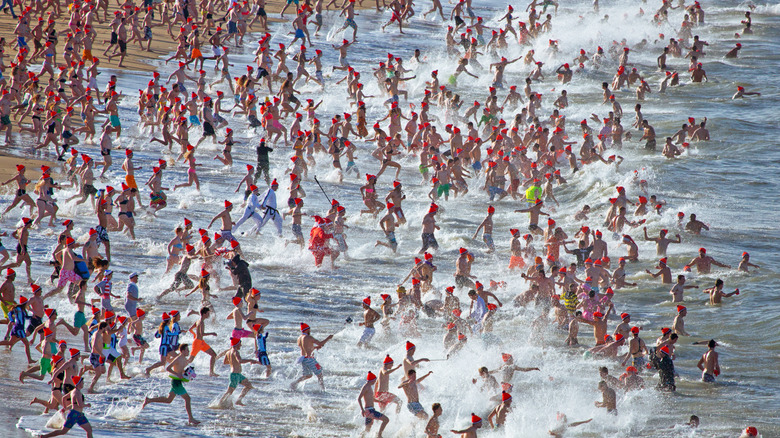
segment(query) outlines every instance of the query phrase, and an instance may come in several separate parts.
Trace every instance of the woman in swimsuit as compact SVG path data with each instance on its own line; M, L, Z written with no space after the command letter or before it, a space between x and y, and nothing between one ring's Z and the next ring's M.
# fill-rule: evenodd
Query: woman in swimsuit
M384 204L378 201L375 186L377 179L375 175L366 174L367 183L360 188L364 203L369 210L361 210L361 214L366 213L375 215L382 211L384 207Z
M120 211L118 214L119 227L117 231L122 231L125 225L126 226L132 240L135 240L134 227L135 223L134 218L134 206L135 202L134 200L137 190L128 186L123 183L123 191L116 200L114 204L117 205Z
M21 201L28 205L29 209L28 216L32 216L32 210L35 205L35 203L26 191L27 186L31 181L24 176L26 169L24 165L16 165L17 175L3 183L2 182L2 187L16 181L17 186L17 190L14 198L12 202L0 216L1 217L17 206Z
M181 227L177 227L175 231L175 236L169 243L167 249L168 255L167 260L167 264L165 273L167 274L173 266L178 265L181 261L181 257L180 253L183 251L184 247L181 237L183 233L183 229Z
M52 184L51 179L47 173L44 173L36 185L34 191L38 196L36 203L38 210L38 216L35 221L35 225L39 224L43 219L44 217L49 216L50 218L49 226L52 227L56 219L56 215L58 208L55 202L51 197L54 187L59 188L59 186Z
M189 187L195 184L196 190L200 190L199 180L196 173L196 166L202 166L202 164L196 164L194 156L194 147L191 145L187 145L187 150L182 157L182 161L186 161L188 165L188 179L187 183L178 184L174 186L174 191L179 188L185 187Z

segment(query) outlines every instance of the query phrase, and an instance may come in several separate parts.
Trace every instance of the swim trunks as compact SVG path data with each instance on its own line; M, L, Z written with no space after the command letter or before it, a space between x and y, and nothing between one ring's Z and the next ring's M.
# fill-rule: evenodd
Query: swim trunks
M184 387L183 382L181 379L175 378L172 377L171 386L170 392L174 393L176 395L184 395L188 393Z
M373 423L374 420L382 418L382 414L374 409L373 407L368 407L364 410L366 410L365 417L365 425L367 426Z
M361 344L368 344L371 340L375 334L375 329L372 327L365 327L364 331L358 343Z
M77 425L82 426L89 423L89 422L83 413L75 410L71 410L68 414L65 422L63 426L64 429L71 429L74 425L79 424Z
M229 387L232 388L236 388L240 383L246 379L246 377L240 373L231 373L230 376L230 380Z
M413 414L416 415L420 413L424 413L425 412L423 406L418 402L409 402L407 405L408 410Z
M386 392L375 392L375 400L380 407L382 409L390 403L395 402L399 398L392 393Z
M702 382L713 383L715 382L715 376L711 374L707 373L702 373Z
M436 249L440 248L437 242L433 233L422 233L423 250L422 248L423 252L429 248Z
M301 364L304 376L310 376L313 374L318 376L322 374L322 369L315 359L311 357L303 357L303 356L299 358L300 365Z

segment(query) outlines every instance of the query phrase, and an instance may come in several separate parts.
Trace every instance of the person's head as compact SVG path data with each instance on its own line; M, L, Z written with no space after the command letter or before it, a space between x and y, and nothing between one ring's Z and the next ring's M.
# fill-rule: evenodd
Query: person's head
M209 317L210 312L210 308L205 306L201 308L200 312L201 318L203 318L204 319Z
M719 289L721 289L724 285L724 284L723 280L719 278L719 279L716 280L715 287Z
M441 403L434 403L432 406L432 411L435 417L436 416L440 416L442 413L442 408L440 404Z
M483 366L484 367L479 368L479 375L483 377L485 377L489 375L489 373L488 368Z
M468 293L469 298L473 300L476 300L478 295L477 294L476 290L470 290Z
M670 340L672 344L676 343L678 339L678 335L676 333L672 333L670 336Z
M677 283L681 285L685 283L686 279L687 278L683 275L678 275L677 278Z
M602 378L606 377L608 374L608 368L603 366L599 368L599 373Z
M189 351L189 344L184 343L179 345L179 352L186 355Z
M129 281L133 283L137 283L138 281L139 276L138 273L134 272L129 275Z
M700 423L699 417L695 415L691 415L689 421L688 425L695 428L699 426L699 421Z
M713 349L718 345L716 341L713 339L711 339L708 343L708 348Z
M416 372L414 369L410 369L407 373L408 378L411 380L415 380L416 378Z
M601 391L605 391L609 388L606 382L602 380L603 381L600 381L598 385L598 389Z

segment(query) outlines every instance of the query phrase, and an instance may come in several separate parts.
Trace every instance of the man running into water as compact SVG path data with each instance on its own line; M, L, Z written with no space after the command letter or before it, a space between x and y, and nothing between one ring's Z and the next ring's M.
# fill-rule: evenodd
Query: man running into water
M377 311L371 308L371 297L366 297L363 301L363 307L364 311L363 315L364 321L358 324L366 328L357 344L357 346L369 347L368 346L375 333L374 323L378 321L381 317Z
M40 435L40 438L48 438L67 434L71 430L73 426L77 424L86 432L87 438L92 438L93 434L91 425L87 419L83 412L84 408L90 406L85 403L84 397L81 391L83 388L83 378L78 375L70 377L73 385L65 384L64 387L71 386L73 389L62 397L62 410L69 410L61 429L56 431Z
M235 403L236 405L243 406L242 400L253 387L248 379L241 373L242 369L241 364L254 362L252 359L243 359L240 354L241 338L230 338L231 347L225 357L224 363L230 365L231 369L229 387L220 399L220 405L231 397L234 391L240 383L244 387L241 392Z
M361 412L362 416L365 417L365 433L369 432L375 420L379 420L381 424L377 437L381 438L383 432L389 421L388 417L374 409L374 396L373 387L377 378L372 372L368 372L366 381L362 387L357 399Z
M418 379L415 370L412 369L407 372L407 379L402 382L398 387L399 389L403 389L407 397L407 408L412 414L421 419L427 419L428 416L423 407L419 402L418 385L421 382L430 375L433 373L430 371L426 374Z
M313 353L324 346L327 342L333 338L333 334L320 341L310 335L310 328L306 323L301 323L300 327L301 333L296 342L301 351L301 355L298 361L301 365L303 373L304 374L290 385L291 390L296 390L299 383L312 377L312 375L316 375L322 389L325 389L322 373L322 368L313 356Z
M185 409L189 420L189 424L194 426L201 423L192 416L191 405L191 398L184 387L184 383L190 380L184 375L190 362L188 344L179 344L179 353L165 369L170 373L171 383L170 391L167 397L159 397L153 398L145 397L141 409L152 403L170 404L178 394L185 401Z

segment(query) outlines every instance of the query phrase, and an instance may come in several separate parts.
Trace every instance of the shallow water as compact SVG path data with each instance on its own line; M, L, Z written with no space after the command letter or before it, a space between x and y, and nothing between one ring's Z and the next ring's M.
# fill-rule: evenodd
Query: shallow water
M572 59L581 47L589 51L625 37L630 47L645 38L650 42L645 50L631 55L631 61L654 87L642 110L655 128L661 144L688 117L707 118L713 142L695 144L675 162L644 153L636 142L625 142L620 173L599 163L566 178L570 184L555 191L561 206L552 215L571 235L580 225L572 216L585 202L595 208L588 225L598 229L616 185L625 185L631 198L638 196L631 174L635 168L653 192L670 205L660 216L647 216L649 235L663 228L676 229L676 212L694 213L712 229L698 237L682 232L683 244L669 246L669 263L676 275L702 245L719 261L736 266L743 250L762 268L750 275L716 269L708 276L693 276L688 282L708 288L720 276L728 289L739 287L744 293L713 309L696 289L686 293L686 328L693 336L678 343L676 368L680 376L677 395L665 395L648 390L619 397L617 418L595 408L597 367L606 364L615 375L619 368L614 362L587 360L563 347L564 336L553 329L533 334L530 325L540 310L505 306L499 313L494 329L502 345L486 344L473 335L464 351L450 360L423 364L421 371L433 370L419 398L429 412L432 402L443 403L442 431L465 426L472 411L485 418L493 403L471 383L479 366L498 367L501 352L512 352L518 366L538 366L542 372L518 373L514 379L514 409L503 431L483 431L480 436L542 437L555 422L555 412L565 412L571 421L593 418L593 423L572 430L571 436L604 437L647 436L693 436L675 426L696 413L703 422L695 436L735 436L748 425L756 426L765 438L780 435L776 421L780 380L778 372L778 256L772 247L780 235L777 209L765 207L777 203L778 149L775 109L780 103L778 85L769 81L778 67L780 36L780 6L759 4L753 15L755 34L740 39L744 47L736 61L719 58L731 47L746 3L705 2L707 24L694 31L711 44L703 61L711 82L671 88L662 96L655 91L663 73L653 69L662 44L653 42L660 31L671 37L676 24L658 28L648 24L652 8L644 3L645 17L636 17L637 5L626 10L610 1L601 3L601 13L612 17L607 25L591 13L590 1L560 7L550 38L560 40L560 51L554 57L545 50L546 35L535 45L537 59L545 61L548 80L533 88L545 94L543 114L548 114L561 87L550 69ZM401 361L405 337L379 329L370 351L355 348L361 329L343 321L359 317L361 298L391 292L409 270L420 244L419 224L428 204L413 157L403 158L407 200L404 204L409 224L397 230L399 254L372 245L382 234L372 217L359 217L361 180L350 174L340 186L326 156L317 156L318 165L308 176L317 175L328 195L337 198L348 210L349 261L339 260L339 270L314 269L310 253L286 246L268 229L259 237L239 237L251 264L255 285L264 293L261 305L270 321L269 352L274 368L273 379L264 381L260 367L248 366L244 372L258 388L246 397L248 408L216 410L205 407L227 387L227 368L218 368L221 378L206 378L207 357L200 355L194 364L202 376L188 386L200 427L187 429L182 400L136 412L145 394L163 395L169 380L160 374L102 388L87 411L99 437L112 435L345 437L358 436L364 427L355 398L367 370L377 371L386 353ZM163 276L165 245L184 215L203 228L227 198L238 205L242 199L232 193L246 163L254 163L254 146L261 133L246 129L244 120L230 120L244 144L234 146L234 169L219 167L208 159L218 148L206 141L202 147L201 192L188 188L169 195L169 207L156 219L139 212L136 243L114 232L112 239L116 291L123 292L126 272L141 271L141 294L153 303L146 328L149 336L162 311L196 308L200 302L170 295L158 303L152 298L172 281L172 274ZM476 253L473 271L485 284L489 278L509 283L498 295L505 303L528 286L517 274L507 272L509 228L525 228L526 216L511 213L519 204L508 199L495 204L496 255L484 254L484 244L470 239L488 204L477 180L467 196L440 203L436 288L450 286L458 247L466 246ZM360 43L351 50L349 58L366 79L387 51L405 58L420 47L428 63L418 66L404 62L418 76L405 87L416 102L432 69L440 69L442 79L454 71L455 63L443 56L440 23L422 21L423 4L406 36L378 31L390 15L366 11L358 17ZM661 326L670 326L676 310L668 300L668 289L642 272L656 263L653 243L639 242L641 261L627 269L639 287L619 291L614 298L618 312L630 312L634 323L643 327L642 337L651 345ZM294 340L301 321L310 323L314 337L336 336L316 357L325 369L327 392L321 394L312 380L297 393L287 387L300 374ZM612 67L603 67L567 84L572 106L565 110L570 129L593 112L604 116L609 108L600 104L600 82L611 81ZM21 351L0 356L1 386L16 405L47 391L40 383L20 386L14 377ZM704 348L690 345L692 340L717 338L723 371L716 386L700 384L696 363ZM421 316L417 357L443 358L441 321ZM148 144L149 135L133 127L124 130L121 146L134 148L137 166L159 158L161 150ZM20 414L19 429L40 429L48 417L37 417L37 411L19 407L0 413L0 427L10 431ZM422 430L405 408L398 416L391 409L387 437L421 436ZM34 235L29 245L37 263L36 278L46 278L52 232ZM493 76L484 72L479 79L462 78L457 89L466 102L481 99ZM332 85L317 115L322 119L348 109L343 88ZM221 336L214 349L223 350L232 325L222 323L232 292L225 291L210 324ZM92 226L93 216L87 207L61 203L61 217L78 218L77 235ZM279 146L272 155L272 173L282 181L279 200L287 198L284 170L292 151ZM311 179L305 182L307 213L324 214L328 203ZM369 155L374 146L358 141L360 172L376 173L378 166ZM476 9L492 26L503 13L505 4L489 0ZM520 85L530 69L519 62L507 68L506 83ZM625 114L623 126L629 129L634 92L617 93ZM145 76L125 74L121 82L129 95L148 80ZM165 173L166 187L185 180L187 171L179 164ZM762 93L760 98L730 101L737 84ZM254 47L249 44L233 58L235 72L251 60ZM369 124L385 115L379 98L369 100ZM137 119L132 101L125 101L121 115L127 128ZM391 187L392 174L385 174L377 187L382 195ZM338 62L324 41L319 41L328 65ZM669 65L684 73L688 60L670 58ZM592 345L592 334L583 325L579 343ZM328 14L325 28L334 31L342 22ZM274 42L289 42L286 30L275 29ZM378 94L375 80L365 79L366 94ZM20 216L18 210L2 222L10 230ZM626 251L608 239L612 259ZM303 85L304 97L316 98L318 88ZM107 183L115 186L122 176L115 169ZM73 311L64 299L57 304L67 316ZM505 52L509 58L525 54L517 47ZM670 11L671 23L680 23L681 12ZM150 176L148 168L137 173L139 182ZM648 388L654 386L657 378L644 374ZM81 145L82 149L96 156L98 147ZM157 357L154 342L146 363ZM73 194L67 191L57 194L61 201ZM630 233L638 240L641 228ZM399 374L390 379L397 387Z

